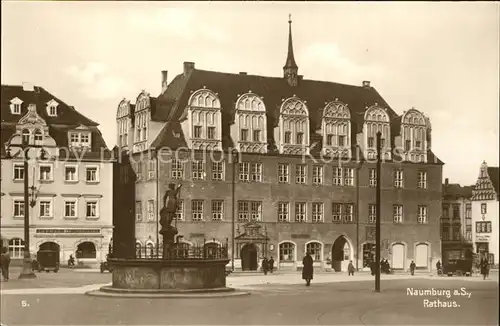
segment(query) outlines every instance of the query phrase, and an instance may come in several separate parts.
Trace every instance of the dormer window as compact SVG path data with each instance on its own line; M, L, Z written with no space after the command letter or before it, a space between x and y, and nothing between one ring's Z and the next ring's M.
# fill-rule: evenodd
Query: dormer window
M202 136L202 127L200 126L194 126L194 138L201 138Z
M24 129L22 133L22 143L25 144L29 144L30 142L30 131L26 129Z
M54 100L52 100L47 103L47 114L52 117L58 116L57 115L57 108L59 104L59 103Z
M240 140L243 141L247 141L248 139L248 130L246 129L241 129L241 133Z
M215 127L208 127L207 130L207 138L210 139L215 139Z
M254 130L253 133L253 141L258 142L260 141L260 130Z
M240 137L236 139L239 152L244 152L263 153L267 152L267 134L266 132L267 128L266 113L263 99L249 90L248 93L239 96L236 102L235 122L234 129L234 134Z
M327 137L327 144L328 146L332 146L333 144L333 136L332 134L328 134Z
M35 145L39 145L43 144L43 134L40 130L36 130L34 136Z
M372 148L376 147L374 145L374 138L372 137L368 137L368 148Z
M10 106L11 110L11 113L15 115L20 115L21 113L21 104L24 102L17 97L13 99L12 98Z
M340 135L338 139L338 143L340 147L344 147L345 145L345 137L344 135Z
M300 132L298 134L297 132L296 139L296 144L303 144L304 136L304 134Z
M351 153L349 148L351 144L351 118L350 111L347 107L347 105L336 99L334 101L327 103L323 111L322 121L323 143L323 152L325 155L334 157L339 156L350 156Z
M86 132L71 132L70 135L70 146L75 147L90 147L91 143L91 140L90 133Z
M291 142L291 133L290 131L286 131L284 135L284 143L286 144L290 144Z

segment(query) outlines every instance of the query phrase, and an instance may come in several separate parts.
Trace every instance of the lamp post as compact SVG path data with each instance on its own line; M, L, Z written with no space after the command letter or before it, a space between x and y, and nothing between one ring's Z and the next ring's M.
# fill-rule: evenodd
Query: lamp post
M231 244L232 248L231 259L231 266L233 273L234 271L235 249L235 223L236 209L235 188L236 170L236 166L238 162L238 152L234 150L231 151L232 169L232 222L232 233Z
M36 278L36 276L32 269L30 250L30 229L29 210L28 205L33 208L36 204L36 188L33 184L30 188L28 178L28 162L29 158L28 154L28 150L32 148L42 148L40 159L45 159L45 151L42 145L29 144L23 131L22 144L9 144L6 150L7 154L7 158L11 158L10 151L10 147L19 148L23 151L24 155L24 211L24 252L23 267L18 279Z
M376 195L376 263L375 288L375 292L380 292L380 263L381 245L380 241L381 237L380 231L381 217L381 181L381 132L377 132L376 136L377 146L377 158L376 169L377 173Z

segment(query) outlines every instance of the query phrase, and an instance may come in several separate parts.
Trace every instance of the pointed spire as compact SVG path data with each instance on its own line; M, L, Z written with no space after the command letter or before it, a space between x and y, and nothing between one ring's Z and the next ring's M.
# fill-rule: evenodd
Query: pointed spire
M291 18L291 14L289 14L289 29L288 50L287 57L285 65L283 68L284 76L287 79L290 86L297 86L298 80L298 67L296 63L294 58L293 47L292 35L291 26L292 21Z
M293 68L297 69L298 67L296 63L294 58L293 47L292 33L291 26L292 21L291 18L291 14L289 14L289 22L288 20L289 26L289 31L288 48L288 52L286 62L284 68L284 69L289 68Z

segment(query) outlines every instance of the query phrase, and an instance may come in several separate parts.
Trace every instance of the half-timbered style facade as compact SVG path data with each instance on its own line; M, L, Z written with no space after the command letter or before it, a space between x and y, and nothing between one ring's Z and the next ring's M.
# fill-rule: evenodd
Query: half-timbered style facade
M306 251L311 251L317 267L344 270L351 259L360 268L367 267L375 257L375 186L376 132L382 132L383 163L382 168L382 221L383 257L387 257L395 269L407 269L413 259L419 269L430 270L441 257L440 232L442 163L431 150L431 126L428 117L414 107L398 115L367 80L358 86L306 79L299 74L294 56L290 24L288 54L281 78L251 75L244 72L234 74L196 69L193 62L185 62L183 71L168 84L162 71L162 93L150 101L148 124L162 127L149 133L147 147L120 146L124 150L131 150L137 177L135 214L137 247L154 247L158 241L158 211L161 207L161 199L169 183L183 183L176 224L187 244L231 240L234 226L235 247L233 251L237 268L255 269L263 256L272 256L280 268L297 268ZM127 129L117 136L128 134L128 139L138 139L135 133L145 133L136 116ZM126 102L128 116L136 115L137 107L126 101L119 105L118 126L124 118L120 107Z

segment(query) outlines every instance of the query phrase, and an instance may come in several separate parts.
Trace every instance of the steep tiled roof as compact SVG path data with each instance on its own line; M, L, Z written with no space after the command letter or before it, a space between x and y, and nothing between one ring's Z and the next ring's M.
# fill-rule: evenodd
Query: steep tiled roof
M470 198L472 197L472 192L474 188L474 186L462 186L459 184L443 184L443 197L446 199Z
M348 105L351 114L352 132L352 139L356 139L356 134L362 132L365 109L375 104L387 109L391 122L391 131L393 144L395 136L399 135L401 118L373 87L356 86L330 82L303 79L299 81L298 86L293 87L289 85L286 79L279 77L270 77L242 74L235 74L194 69L189 72L177 75L168 86L167 90L157 98L155 111L152 117L154 121L169 121L174 122L166 126L154 142L155 146L170 146L179 141L172 138L172 128L179 129L178 123L186 117L188 101L193 92L204 87L217 93L221 102L222 112L222 145L224 149L232 146L232 141L230 137L230 126L234 123L235 105L239 95L251 92L263 98L266 109L269 142L271 146L274 142L274 129L278 124L280 109L283 100L294 95L305 101L309 111L311 142L317 138L314 132L321 128L323 110L327 103L336 99ZM427 158L431 163L444 164L430 150Z
M9 140L16 130L15 124L27 113L29 104L36 104L36 110L38 115L44 119L49 127L49 134L55 140L58 147L63 148L68 148L68 131L82 125L89 127L92 133L91 140L91 150L85 153L84 158L97 158L100 154L102 148L107 159L111 154L107 148L101 133L97 127L99 124L89 119L77 111L74 107L70 106L41 87L35 86L33 91L24 91L22 86L1 85L1 137L0 149L2 157L6 154L5 149L5 144ZM23 101L20 115L12 115L10 108L10 101L16 97ZM46 109L47 104L52 98L59 103L56 117L49 116ZM65 152L62 149L61 153Z
M499 186L500 180L499 167L488 167L487 170L488 174L493 185L494 189L498 196L499 192Z
M48 125L54 124L73 125L98 126L98 123L94 122L77 111L74 107L70 106L55 96L44 89L43 87L35 86L33 91L24 91L23 86L1 85L1 121L2 123L6 122L15 123L28 112L28 104L36 104L38 114L46 121ZM12 115L10 108L10 101L16 97L23 101L21 105L21 115ZM58 112L57 116L53 117L48 115L46 108L48 102L52 99L59 103L57 110Z

